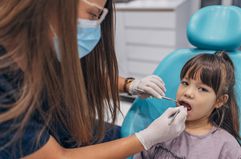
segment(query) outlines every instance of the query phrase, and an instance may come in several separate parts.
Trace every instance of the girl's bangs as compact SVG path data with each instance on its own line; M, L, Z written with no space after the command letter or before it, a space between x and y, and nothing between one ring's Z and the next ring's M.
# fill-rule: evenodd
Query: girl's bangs
M221 76L222 78L221 72L221 68L219 64L214 59L210 58L203 58L199 56L196 57L198 58L194 58L189 61L183 68L180 75L180 78L183 79L184 77L190 79L198 80L202 82L204 84L212 88L215 92L217 95L221 81Z

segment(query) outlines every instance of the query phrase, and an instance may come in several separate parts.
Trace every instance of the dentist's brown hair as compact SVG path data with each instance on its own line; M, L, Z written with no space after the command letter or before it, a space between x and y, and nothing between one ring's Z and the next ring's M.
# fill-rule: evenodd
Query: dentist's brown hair
M4 52L0 57L0 70L8 73L17 75L13 82L18 80L17 89L7 94L16 100L14 103L1 103L0 108L5 111L0 111L0 124L12 120L21 121L14 125L6 132L1 132L0 135L4 135L11 131L16 131L15 136L11 142L13 142L21 138L21 134L29 120L35 113L39 114L41 119L44 120L45 126L51 128L50 122L60 122L69 132L78 145L87 145L91 143L93 139L94 130L103 132L103 126L104 116L102 115L104 110L104 104L103 99L107 99L108 105L110 107L110 103L113 98L114 106L110 108L112 116L114 120L116 115L118 96L117 89L117 85L112 88L110 93L104 92L103 96L99 97L100 92L95 96L94 92L90 93L89 82L95 82L100 79L90 79L87 73L84 80L82 69L77 50L77 22L78 0L0 0L0 45L4 48ZM103 84L103 91L107 87L117 84L117 67L113 49L105 51L112 51L109 58L107 52L106 55L101 55L98 60L93 61L89 61L97 66L101 63L100 69L104 68L99 76L103 75L105 80L97 84ZM51 25L56 31L58 36L61 55L61 62L58 61L55 50L53 46L53 40L51 36ZM107 6L112 8L112 1L108 0ZM96 125L96 116L98 116L100 122ZM109 39L113 48L112 35ZM105 48L99 47L103 52L107 45L105 43ZM86 72L89 66L84 66ZM105 38L112 34L105 34ZM104 27L109 24L105 21ZM99 106L97 102L102 102ZM107 67L104 65L107 61ZM87 85L87 91L86 89L85 81ZM43 108L47 104L47 108ZM40 131L39 137L42 135ZM47 100L47 103L42 102Z

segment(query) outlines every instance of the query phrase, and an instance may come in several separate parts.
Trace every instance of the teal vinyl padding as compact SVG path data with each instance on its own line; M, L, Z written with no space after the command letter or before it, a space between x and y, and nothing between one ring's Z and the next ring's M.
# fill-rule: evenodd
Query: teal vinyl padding
M195 14L191 18L187 28L187 35L189 42L195 46L200 49L215 50L234 50L240 47L241 43L241 8L233 6L209 6L200 10Z

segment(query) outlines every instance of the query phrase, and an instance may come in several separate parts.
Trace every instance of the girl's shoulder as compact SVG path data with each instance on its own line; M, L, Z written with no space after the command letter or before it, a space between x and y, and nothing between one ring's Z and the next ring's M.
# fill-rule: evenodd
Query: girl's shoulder
M240 155L240 159L241 157L241 149L240 145L234 136L232 135L227 131L221 128L217 128L215 132L214 130L213 137L217 140L223 145L222 147L224 152L228 150L229 152L233 150L239 151Z
M216 139L219 140L220 144L222 144L222 149L220 154L220 158L228 158L241 159L241 149L240 145L237 140L236 140L234 136L233 136L227 131L221 128L217 128L216 133L215 131L216 137Z
M214 134L218 137L223 137L219 139L222 139L223 142L228 143L238 143L234 136L229 133L229 132L224 129L220 128L216 128L216 130L212 133Z

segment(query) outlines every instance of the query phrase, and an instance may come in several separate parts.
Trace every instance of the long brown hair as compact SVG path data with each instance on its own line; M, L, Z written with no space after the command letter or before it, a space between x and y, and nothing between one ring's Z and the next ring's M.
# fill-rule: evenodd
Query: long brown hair
M186 76L191 79L197 79L197 72L200 72L200 78L203 83L209 86L213 89L217 96L217 98L225 94L229 96L228 100L224 105L219 108L215 108L210 116L209 120L216 125L226 130L230 133L236 138L239 143L240 139L239 132L240 131L239 124L239 111L234 91L235 80L234 67L232 60L229 57L225 51L219 51L214 54L200 54L194 57L187 62L182 69L180 76L181 80Z
M82 67L84 71L84 75L85 79L88 100L92 115L98 117L98 120L96 122L97 134L95 134L97 139L101 139L103 136L103 130L106 129L104 123L104 118L110 118L105 115L107 111L111 114L112 124L116 119L117 110L119 110L119 105L118 84L118 69L115 51L114 46L114 24L113 20L114 14L113 10L114 6L113 5L112 0L108 0L105 6L109 11L107 15L101 25L102 35L100 41L95 48L90 54L85 57L81 59Z
M13 94L18 93L14 103L1 105L0 106L8 109L0 114L0 124L12 120L18 119L19 123L12 128L17 131L15 140L21 137L21 132L33 114L38 112L45 122L47 128L53 120L62 124L69 132L75 141L80 145L89 144L92 139L92 132L95 122L95 115L94 108L89 107L86 92L82 70L77 51L77 14L78 0L20 0L0 0L0 44L4 47L5 51L4 55L0 57L0 70L10 72L20 71L19 79L21 82ZM61 63L57 60L55 51L53 45L53 41L50 37L51 30L50 26L54 24L50 21L53 20L57 22L54 26L57 26L59 43L61 54ZM47 99L48 104L47 109L43 108L43 99ZM96 106L96 112L101 112L97 107ZM103 116L97 116L102 120ZM107 70L111 72L114 70Z

